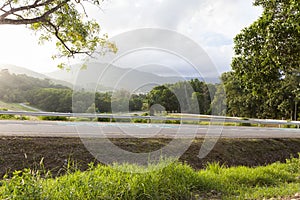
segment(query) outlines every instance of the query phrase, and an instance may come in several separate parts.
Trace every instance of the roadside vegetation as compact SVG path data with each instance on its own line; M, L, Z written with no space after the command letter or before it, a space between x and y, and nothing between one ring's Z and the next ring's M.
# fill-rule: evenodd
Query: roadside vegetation
M72 89L65 86L55 84L48 80L44 80L23 75L10 74L9 72L4 70L0 72L0 100L5 104L11 105L26 102L31 106L46 111L54 112L99 113L109 113L145 111L149 109L152 105L159 104L163 106L167 112L188 112L192 113L199 110L200 114L211 114L210 106L215 90L216 85L203 83L197 79L154 87L148 94L132 94L125 90L121 90L113 92L109 91L105 92L96 92L82 91L73 93ZM181 99L181 103L185 102L187 107L189 102L191 102L191 108L182 108L184 104L180 105L175 94L180 94L185 91L181 88L187 88L190 84L194 92L189 94L191 96L179 95L186 99ZM198 104L200 108L195 108ZM14 108L10 110L16 110Z
M4 109L16 111L34 111L34 110L24 106L21 104L17 103L13 103L5 102L0 100L0 109Z
M7 114L0 114L0 120L27 120L30 118L26 116L18 116ZM0 111L6 111L9 109L4 108L0 108Z
M90 164L89 169L83 172L71 167L70 165L68 173L60 177L52 178L50 173L42 176L40 171L26 169L14 172L12 177L5 176L1 181L0 192L1 199L197 199L201 198L242 199L260 199L265 198L293 196L300 191L300 158L292 158L283 163L276 163L266 166L251 168L242 166L228 168L218 163L208 163L205 169L196 171L186 164L182 164L178 162L162 161L158 164L150 165L146 167L129 164L109 166Z

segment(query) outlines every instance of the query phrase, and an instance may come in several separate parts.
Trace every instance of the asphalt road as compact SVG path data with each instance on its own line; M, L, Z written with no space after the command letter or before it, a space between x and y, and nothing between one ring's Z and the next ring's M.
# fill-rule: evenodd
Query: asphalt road
M274 128L247 127L233 126L213 126L183 125L161 124L147 124L125 123L105 123L101 122L97 123L93 122L61 122L39 121L22 121L0 120L0 136L20 136L43 137L79 137L112 138L116 138L120 137L127 138L131 137L146 138L156 137L179 138L204 137L204 136L232 138L300 138L300 129Z

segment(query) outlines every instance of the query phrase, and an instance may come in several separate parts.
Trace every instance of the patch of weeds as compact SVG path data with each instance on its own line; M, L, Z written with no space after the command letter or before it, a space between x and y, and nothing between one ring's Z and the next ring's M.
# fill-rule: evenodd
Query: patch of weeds
M42 120L57 121L66 121L69 119L67 117L61 116L42 116L38 118Z

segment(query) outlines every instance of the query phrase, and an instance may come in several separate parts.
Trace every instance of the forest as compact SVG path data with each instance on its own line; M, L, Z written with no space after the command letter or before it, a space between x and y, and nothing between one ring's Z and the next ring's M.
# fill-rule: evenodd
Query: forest
M44 111L59 112L97 112L101 113L122 112L147 111L153 104L159 104L164 107L166 112L188 112L192 113L196 110L200 111L201 114L210 114L211 95L213 97L216 86L212 84L206 84L196 79L190 81L180 82L173 84L168 84L154 87L148 94L131 94L125 90L92 93L88 91L73 92L72 89L61 85L53 84L50 80L46 79L42 80L24 75L11 74L5 70L0 71L0 100L3 101L13 103L28 103L32 106L40 109ZM181 92L185 92L189 85L192 91L187 93L189 96L178 94ZM177 99L178 97L185 101L184 104L180 105ZM193 106L197 106L199 103L199 109L192 108ZM72 101L72 99L76 99L76 101Z
M148 94L132 94L125 90L98 92L94 93L87 91L74 92L71 88L61 85L54 84L48 78L44 80L23 75L11 74L3 69L0 73L0 100L9 103L27 103L32 106L44 111L56 112L99 113L111 113L144 111L149 112L154 105L158 105L162 106L163 110L170 113L183 113L206 114L222 115L255 118L292 119L300 118L294 114L300 109L298 104L296 104L294 92L297 82L292 80L287 81L283 79L281 88L277 88L277 92L273 94L264 102L261 95L258 97L242 88L242 84L239 80L234 78L234 72L229 72L223 73L221 77L222 84L207 84L197 79L193 79L189 81L183 81L172 84L167 84L156 86ZM296 76L293 78L300 78Z

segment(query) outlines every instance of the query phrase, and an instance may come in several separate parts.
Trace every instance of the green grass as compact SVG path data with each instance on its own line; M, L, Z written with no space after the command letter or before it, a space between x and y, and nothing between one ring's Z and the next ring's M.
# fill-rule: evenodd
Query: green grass
M5 177L0 183L0 198L3 199L191 199L204 198L208 199L212 198L233 199L258 199L292 195L300 191L300 158L293 158L284 163L276 163L263 167L250 168L241 166L228 168L217 163L209 163L205 170L196 171L187 165L176 162L164 161L158 164L145 167L126 164L122 165L106 166L101 165L91 166L87 171L71 170L65 175L54 178L42 176L40 172L27 169L15 172L11 178Z
M37 118L41 119L39 120L54 121L66 121L69 119L67 117L59 116L42 116Z
M1 101L0 102L0 108L5 108L9 110L18 111L35 111L33 110L28 108L21 105L17 103L8 103Z
M0 120L27 120L30 119L26 116L18 116L7 114L0 114ZM9 109L4 108L0 108L0 111L6 111Z

